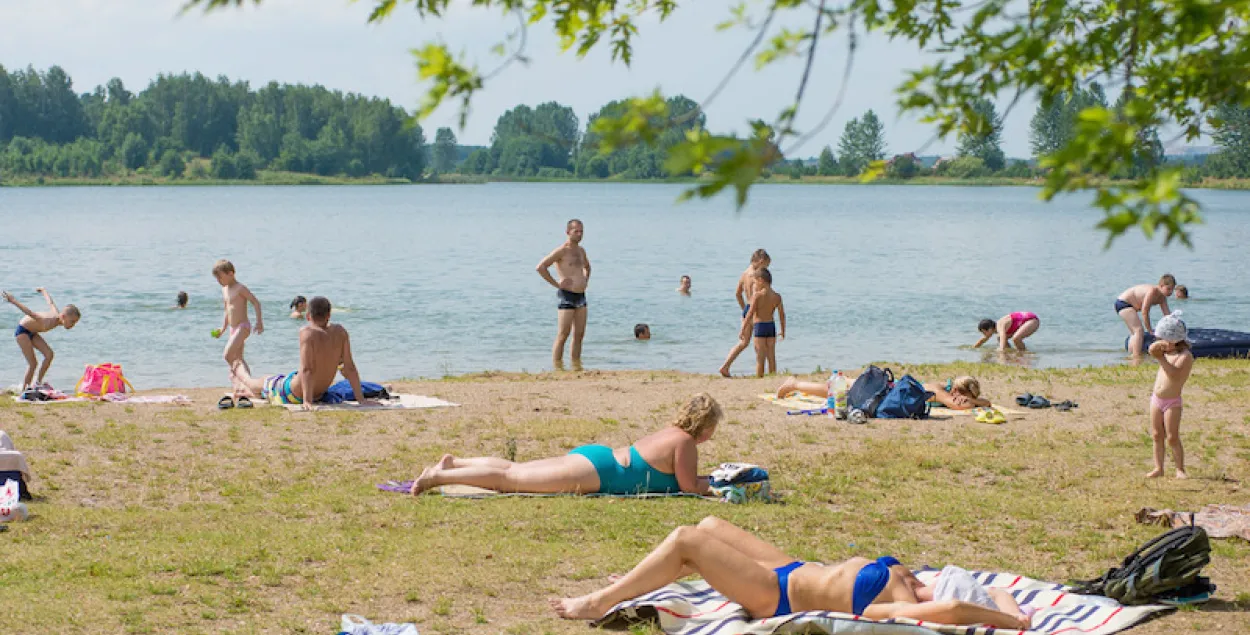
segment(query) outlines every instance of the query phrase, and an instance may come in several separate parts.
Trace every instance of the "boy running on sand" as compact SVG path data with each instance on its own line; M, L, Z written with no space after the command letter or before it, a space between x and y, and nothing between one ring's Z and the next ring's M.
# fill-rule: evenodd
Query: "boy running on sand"
M0 292L5 300L12 304L25 314L20 320L15 332L15 339L27 362L28 368L21 385L22 390L36 386L51 387L44 384L44 377L54 357L54 353L41 334L61 326L68 330L73 328L80 319L80 310L72 304L66 306L64 310L59 310L48 293L43 287L35 290L42 294L51 310L37 314L19 302L8 292ZM36 378L36 349L45 357L43 363L39 366Z
M1116 312L1125 323L1130 332L1129 351L1133 357L1139 359L1141 355L1145 332L1151 330L1150 309L1154 306L1160 306L1164 316L1171 314L1166 300L1176 287L1176 278L1171 274L1164 274L1157 284L1141 284L1131 287L1120 294L1114 305Z
M752 255L750 265L740 276L735 294L743 316L739 334L739 341L731 350L725 362L719 370L720 374L725 377L730 377L730 367L739 355L750 345L752 334L753 323L746 318L750 308L749 302L754 294L757 280L755 275L758 270L769 267L772 259L764 249L757 249Z
M256 320L255 332L260 335L264 331L261 304L246 286L236 281L234 264L227 260L219 260L212 269L213 276L222 287L224 307L222 328L213 336L218 338L223 334L228 332L228 340L223 356L230 369L231 380L234 393L231 397L239 397L241 379L236 370L236 364L241 366L250 375L250 369L244 360L244 343L252 331L252 326L248 319L247 305L249 301L255 308ZM243 395L239 400L241 406L246 407L251 405L247 397Z
M757 377L764 376L766 361L771 375L776 373L775 346L778 339L784 339L786 320L781 296L771 288L772 276L768 269L762 268L756 272L755 294L751 299L747 317L754 323L752 332L755 337L755 347L757 355ZM774 321L774 312L780 316L780 334Z
M1184 451L1179 435L1179 427L1183 409L1182 389L1191 372L1194 360L1187 335L1187 327L1179 317L1181 311L1162 317L1154 332L1157 339L1149 348L1149 354L1158 360L1160 366L1150 400L1151 431L1154 453L1154 469L1145 477L1156 478L1163 474L1166 455L1165 441L1171 447L1176 469L1176 477L1180 479L1188 478L1184 466Z

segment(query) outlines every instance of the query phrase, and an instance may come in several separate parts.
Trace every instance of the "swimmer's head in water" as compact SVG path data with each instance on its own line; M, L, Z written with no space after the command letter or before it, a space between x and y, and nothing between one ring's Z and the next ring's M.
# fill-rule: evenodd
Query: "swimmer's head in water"
M680 289L688 291L691 287L692 281L689 275L684 275L680 277L679 285Z
M951 387L951 392L961 394L976 399L980 397L981 391L979 382L976 378L969 376L963 376L953 379Z
M1158 285L1163 292L1165 296L1170 296L1177 285L1175 277L1171 273L1165 274L1160 278Z
M1175 288L1175 297L1178 299L1188 299L1189 295L1187 287L1183 285L1177 285Z
M651 336L648 324L643 323L635 324L634 331L634 335L637 340L649 340Z
M761 280L767 284L771 286L772 280L771 272L765 267L761 267L754 273L755 277Z
M179 308L184 308L187 306L189 299L188 294L184 291L179 291L176 297L176 303Z
M771 259L769 255L763 248L757 250L752 254L751 261L752 265L758 267L766 267L771 264Z
M290 308L294 310L302 312L306 310L307 306L307 300L303 295L298 295L290 302Z
M327 298L320 296L314 296L308 303L308 316L314 323L325 323L329 319L331 312L331 303Z
M570 219L566 224L566 234L574 244L579 243L584 234L584 226L581 220L577 219Z
M699 441L710 439L716 427L723 419L723 412L719 404L707 393L699 393L681 407L672 425L683 430Z
M997 323L991 319L981 319L978 325L978 330L986 335L992 334L996 329Z

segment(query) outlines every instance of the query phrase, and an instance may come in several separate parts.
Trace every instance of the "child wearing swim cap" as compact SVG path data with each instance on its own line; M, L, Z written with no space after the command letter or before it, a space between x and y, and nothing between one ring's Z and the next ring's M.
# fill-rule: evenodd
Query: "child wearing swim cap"
M1154 454L1154 469L1145 477L1156 478L1163 474L1167 447L1171 448L1176 468L1176 478L1182 479L1187 478L1184 466L1184 452L1179 434L1179 428L1183 407L1182 390L1191 372L1194 361L1185 323L1180 319L1181 311L1176 311L1161 319L1153 332L1157 340L1150 345L1148 353L1158 361L1160 366L1150 399L1151 430Z

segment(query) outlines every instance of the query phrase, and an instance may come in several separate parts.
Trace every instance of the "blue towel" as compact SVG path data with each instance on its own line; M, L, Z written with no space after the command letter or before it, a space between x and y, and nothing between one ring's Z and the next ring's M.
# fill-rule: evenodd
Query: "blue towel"
M354 399L354 394L350 384L347 380L343 380L328 388L318 402L325 404L337 404ZM388 398L389 395L384 387L376 383L362 382L361 385L363 396L367 398Z

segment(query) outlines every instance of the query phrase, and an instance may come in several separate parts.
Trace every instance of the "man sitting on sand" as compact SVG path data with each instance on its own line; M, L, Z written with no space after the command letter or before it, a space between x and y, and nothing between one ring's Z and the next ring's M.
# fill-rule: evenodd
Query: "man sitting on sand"
M254 395L258 393L265 399L276 404L297 404L311 410L310 404L319 400L333 383L340 370L351 386L357 404L374 403L365 400L358 372L352 357L348 332L339 324L330 324L331 304L328 299L318 296L308 301L307 324L300 329L300 366L298 371L255 379L247 375L244 368L236 368L236 373L243 378L243 387Z

